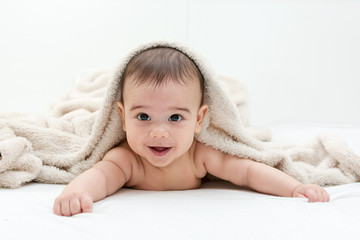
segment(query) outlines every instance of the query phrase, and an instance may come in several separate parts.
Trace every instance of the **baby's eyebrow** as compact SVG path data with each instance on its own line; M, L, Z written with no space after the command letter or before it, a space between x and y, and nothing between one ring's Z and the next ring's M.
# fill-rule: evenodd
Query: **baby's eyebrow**
M134 105L136 106L132 106L130 109L130 111L132 111L143 108L146 108L146 106L142 105Z
M180 111L190 113L192 112L188 109L190 108L184 107L171 107L170 109L173 111ZM147 108L147 106L143 105L135 105L131 107L130 110L131 111L133 111L139 109Z
M186 112L190 113L190 110L188 108L184 107L173 107L175 108L171 108L174 110Z

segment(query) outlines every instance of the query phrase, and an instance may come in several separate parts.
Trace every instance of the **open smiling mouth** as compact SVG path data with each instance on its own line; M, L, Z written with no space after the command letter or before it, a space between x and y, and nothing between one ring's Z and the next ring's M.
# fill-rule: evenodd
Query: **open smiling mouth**
M171 150L171 147L149 147L152 152L157 156L163 156Z

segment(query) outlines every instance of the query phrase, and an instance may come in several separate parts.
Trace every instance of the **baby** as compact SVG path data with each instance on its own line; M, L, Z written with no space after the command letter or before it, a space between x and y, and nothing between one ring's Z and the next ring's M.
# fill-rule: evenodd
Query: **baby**
M181 190L199 188L204 177L207 173L240 186L248 187L256 191L277 196L307 198L312 202L329 202L329 195L322 187L315 185L305 185L281 171L267 165L250 160L226 154L195 140L195 134L200 132L204 118L209 110L209 106L203 103L204 87L203 77L194 62L183 53L174 49L165 47L157 47L141 52L132 59L127 66L121 80L121 100L117 104L122 121L122 126L126 134L126 140L108 152L101 161L74 179L55 200L53 212L58 215L69 216L80 213L91 212L93 203L102 199L114 193L123 187L138 189L159 191L168 190Z

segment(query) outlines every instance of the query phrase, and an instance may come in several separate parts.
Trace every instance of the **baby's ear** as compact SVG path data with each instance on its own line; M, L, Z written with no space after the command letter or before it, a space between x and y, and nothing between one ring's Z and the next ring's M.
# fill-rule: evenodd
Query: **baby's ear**
M117 102L117 105L119 113L121 117L122 123L122 127L124 131L126 131L125 122L125 113L124 106L121 102Z
M209 108L207 104L205 104L201 106L198 112L197 121L195 131L195 133L199 133L201 131L201 127L205 117L207 113Z

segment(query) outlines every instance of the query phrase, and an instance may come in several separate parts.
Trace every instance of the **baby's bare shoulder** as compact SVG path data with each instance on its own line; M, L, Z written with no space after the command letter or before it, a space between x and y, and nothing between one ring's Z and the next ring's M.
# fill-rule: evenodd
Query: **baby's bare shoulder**
M214 148L211 146L205 145L204 143L198 142L197 142L195 150L195 155L197 159L206 159L210 157L215 158L224 155L224 153L219 150Z
M141 162L138 157L131 149L126 142L110 150L105 155L103 159L103 161L109 161L121 168L126 170L131 171L132 175L133 175L139 171L142 171L142 166Z
M194 161L195 167L197 171L200 175L204 175L208 172L206 166L206 162L212 159L218 159L223 153L216 149L210 146L208 146L203 143L197 141L196 144L194 151Z
M106 153L103 159L103 160L120 161L128 161L133 159L131 158L135 158L135 155L127 145L128 144L121 144L118 146L113 148Z
M143 166L139 160L137 156L131 149L126 142L125 142L107 152L103 159L103 161L110 161L114 164L121 168L124 172L128 172L130 176L130 178L127 184L125 185L131 185L139 181L143 174Z

